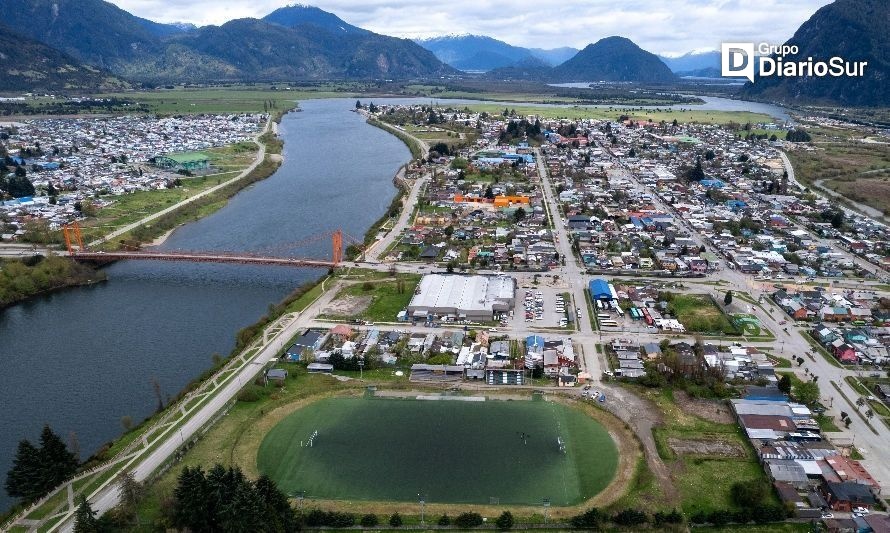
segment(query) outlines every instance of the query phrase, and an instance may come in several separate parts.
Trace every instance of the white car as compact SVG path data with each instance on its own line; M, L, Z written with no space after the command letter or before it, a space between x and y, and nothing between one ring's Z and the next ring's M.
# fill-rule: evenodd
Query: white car
M866 515L870 513L869 509L862 507L856 507L852 509L853 514L857 513L861 515Z

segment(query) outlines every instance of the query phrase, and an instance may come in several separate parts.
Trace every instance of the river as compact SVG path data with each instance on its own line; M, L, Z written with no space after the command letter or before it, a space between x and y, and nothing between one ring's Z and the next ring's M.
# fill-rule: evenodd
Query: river
M0 478L10 467L17 442L23 438L35 440L45 422L65 438L75 433L82 460L121 433L121 417L130 416L136 423L152 413L156 403L151 380L159 382L164 398L177 392L211 365L212 353L227 354L233 349L235 331L256 321L269 307L301 284L322 275L320 270L254 266L148 262L120 262L107 269L108 282L62 291L0 311ZM292 244L337 228L358 238L385 212L395 192L391 181L398 168L410 159L410 152L398 138L365 123L360 115L352 112L353 98L301 101L301 112L285 115L278 130L284 144L284 164L274 175L242 191L218 212L177 229L159 248L169 250L224 250L330 258L330 239L322 239L306 247ZM710 97L702 109L759 111L778 116L782 107ZM381 104L430 103L428 98L361 98ZM433 99L440 106L491 102L461 99ZM13 501L0 489L0 510L9 506Z
M36 440L45 422L66 439L75 433L82 460L121 433L121 417L130 416L136 423L150 414L157 403L151 381L156 378L164 397L175 394L212 364L212 353L228 354L234 346L234 332L256 320L296 287L325 273L317 269L155 262L120 262L107 269L107 283L63 291L0 311L0 478L9 468L19 439ZM355 100L336 99L301 101L301 112L286 114L278 131L284 142L284 163L274 175L237 194L225 207L210 216L177 229L160 248L170 249L247 251L325 258L330 257L330 238L301 246L292 244L337 228L358 238L383 214L395 193L391 180L399 167L410 159L410 152L398 138L365 123L359 114L351 112ZM6 509L13 501L0 489L0 508Z

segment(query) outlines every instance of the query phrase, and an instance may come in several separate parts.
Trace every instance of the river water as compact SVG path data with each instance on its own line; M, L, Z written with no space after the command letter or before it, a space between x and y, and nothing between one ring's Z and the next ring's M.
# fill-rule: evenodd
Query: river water
M212 353L228 354L233 347L235 331L256 321L269 307L303 283L325 273L318 269L154 262L120 262L107 269L109 282L60 292L0 311L0 478L4 479L19 439L36 439L45 422L66 438L75 433L83 459L122 432L120 421L125 414L138 421L150 414L157 403L150 380L157 379L164 396L173 395L212 364ZM301 101L301 112L285 115L279 129L284 144L284 163L274 175L237 194L221 211L177 229L160 249L247 251L304 257L330 258L330 238L300 246L292 244L337 228L358 238L386 209L395 193L391 180L399 167L410 159L410 152L398 138L365 123L359 114L351 112L355 100L334 99ZM0 489L0 510L13 503Z
M212 353L228 354L234 346L234 332L252 323L297 286L324 273L318 270L277 267L151 262L120 262L107 269L107 283L61 291L0 312L0 478L9 469L17 442L24 437L35 441L46 422L65 438L75 433L83 459L121 433L120 417L129 416L136 422L151 414L156 404L151 381L159 382L163 396L174 395L211 365ZM284 163L273 176L249 187L231 199L227 206L210 216L177 229L159 249L224 250L324 258L330 257L330 239L321 239L309 245L294 244L339 227L359 239L388 206L394 194L392 179L398 168L410 159L410 152L396 137L366 124L360 115L352 112L354 99L301 101L301 112L285 115L278 131L284 142ZM783 118L783 108L720 98L707 98L704 106L687 106L699 109L759 111ZM373 102L399 104L430 103L431 99L375 98ZM461 99L434 99L440 105L491 103ZM13 503L0 489L0 510Z

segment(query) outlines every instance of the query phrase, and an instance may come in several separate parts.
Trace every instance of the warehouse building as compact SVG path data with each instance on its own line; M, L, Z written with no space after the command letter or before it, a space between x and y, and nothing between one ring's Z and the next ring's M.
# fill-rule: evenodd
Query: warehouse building
M434 317L460 320L491 321L495 319L495 315L509 312L515 304L516 283L514 278L503 276L454 275L430 274L423 277L414 296L408 306L408 316L415 320L426 320Z

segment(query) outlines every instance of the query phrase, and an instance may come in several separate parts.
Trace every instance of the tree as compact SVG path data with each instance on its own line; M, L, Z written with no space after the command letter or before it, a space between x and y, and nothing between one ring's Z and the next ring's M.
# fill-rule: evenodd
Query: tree
M39 449L27 440L23 439L19 442L12 468L8 471L5 484L5 489L10 496L20 498L29 501L39 498L42 494L43 488L40 478L41 461Z
M743 482L736 482L731 487L731 495L733 502L737 504L740 508L749 509L755 508L761 504L766 496L768 491L766 485L757 479Z
M454 523L458 528L466 529L481 526L484 522L480 514L473 512L466 512L459 515L455 518Z
M141 501L144 491L143 485L137 481L132 471L122 470L117 477L120 499L120 507L122 511L126 516L135 518L139 503Z
M75 533L99 533L99 522L94 511L85 497L81 496L80 504L78 506L75 512L74 519L75 517L74 530Z
M520 222L526 218L526 212L523 207L518 207L520 208L517 208L513 215L514 221L514 222L518 223Z
M874 414L873 410L870 408L867 410L866 410L864 414L865 414L866 418L870 420L873 418Z
M819 401L820 395L820 390L818 384L812 381L807 382L798 382L793 388L793 395L799 402L805 405L812 405Z
M782 392L786 394L790 394L792 385L789 375L782 375L777 384L778 389Z
M510 511L504 511L497 519L495 523L498 529L504 531L512 529L514 525L514 517Z
M864 398L861 397L857 398L856 402L857 407L861 407L860 408L864 406L866 402Z
M451 520L449 516L446 514L444 514L438 519L437 524L440 526L448 526L451 524Z
M17 167L16 173L6 181L6 191L15 198L27 197L35 195L35 189L31 181L26 177L24 167Z
M45 493L65 481L75 473L78 465L78 461L74 454L70 452L64 442L49 426L45 425L41 433L40 440L41 445L40 456L42 463L42 474L41 479Z
M401 527L403 523L403 519L402 518L398 512L396 512L391 515L389 519L389 525L392 527Z
M362 108L362 104L361 104L360 100L357 100L355 104L355 109L360 109Z
M492 187L489 185L486 189L484 193L484 197L487 199L494 199L495 196Z
M727 306L731 304L733 300L733 295L731 290L728 290L725 295L724 298L724 305Z
M844 213L840 210L836 210L833 215L831 219L831 223L832 227L837 228L835 229L841 228L844 222Z
M173 493L172 523L175 527L199 530L206 530L213 522L210 508L210 490L204 471L199 467L185 467L178 477L176 486Z
M376 514L365 514L360 521L360 525L365 528L370 528L375 527L379 524L379 520Z

